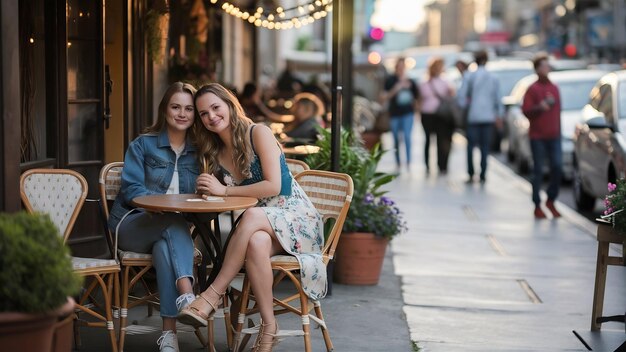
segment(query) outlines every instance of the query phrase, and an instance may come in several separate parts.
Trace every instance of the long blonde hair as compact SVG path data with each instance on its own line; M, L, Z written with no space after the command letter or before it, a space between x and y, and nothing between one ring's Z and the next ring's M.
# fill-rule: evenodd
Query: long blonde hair
M196 107L196 116L193 127L198 149L198 157L203 169L202 172L217 173L219 166L219 162L218 157L220 152L225 146L219 135L207 129L202 122L197 109L197 102L198 98L206 94L211 93L215 95L220 99L225 102L228 107L230 118L230 126L232 131L233 153L233 162L236 168L241 171L242 176L246 178L251 177L250 167L253 159L253 151L247 133L249 127L253 122L246 115L239 101L233 93L221 85L216 83L211 83L201 87L197 92L194 98L194 104Z

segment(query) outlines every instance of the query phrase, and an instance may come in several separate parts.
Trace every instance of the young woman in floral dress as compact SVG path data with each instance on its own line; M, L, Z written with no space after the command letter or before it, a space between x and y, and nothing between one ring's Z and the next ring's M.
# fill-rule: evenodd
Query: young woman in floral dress
M278 327L273 313L271 256L286 253L296 256L301 266L301 278L304 289L308 296L316 300L325 297L327 285L326 273L321 254L324 242L322 220L320 215L299 185L293 180L280 147L270 129L263 125L255 125L244 113L240 104L234 95L219 84L211 83L200 88L194 98L197 113L200 117L195 124L198 141L198 154L206 166L197 180L197 190L205 195L222 196L251 196L259 199L258 206L245 211L229 242L222 267L214 282L190 305L179 314L179 322L196 326L207 325L207 318L214 313L229 284L244 264L259 308L262 321L259 333L252 351L270 351L277 342L276 335Z

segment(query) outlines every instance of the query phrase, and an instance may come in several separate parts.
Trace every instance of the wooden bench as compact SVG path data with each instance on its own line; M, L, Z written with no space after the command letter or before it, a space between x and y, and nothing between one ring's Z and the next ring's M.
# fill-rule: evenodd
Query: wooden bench
M607 265L624 266L626 262L625 257L626 252L622 251L622 256L609 256L609 247L611 243L617 244L621 245L623 250L626 236L615 231L610 223L599 220L600 224L598 225L597 236L598 246L596 272L593 301L591 325L591 330L596 331L601 329L601 324L610 321L614 321L625 322L625 315L608 316L606 317L602 316L606 281L607 269Z

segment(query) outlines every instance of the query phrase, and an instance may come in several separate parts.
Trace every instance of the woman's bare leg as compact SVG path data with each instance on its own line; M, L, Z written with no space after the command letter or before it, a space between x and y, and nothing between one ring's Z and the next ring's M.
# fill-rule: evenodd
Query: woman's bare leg
M271 334L276 333L276 327L273 306L273 276L270 259L271 255L279 253L283 251L281 245L266 232L262 231L258 231L252 235L248 243L246 262L246 269L248 278L255 296L255 300L259 307L261 317L264 325L268 324L263 330ZM263 334L260 341L272 341L272 335Z
M168 330L170 330L174 332L175 333L177 332L176 325L176 318L167 317L163 317L162 320L163 322L162 327L163 325L162 331L164 332Z
M231 237L226 251L221 269L219 273L212 284L213 288L218 292L224 292L232 280L243 266L245 261L251 239L256 233L260 232L264 233L271 238L272 242L271 248L277 248L276 254L283 250L276 238L270 223L264 211L260 208L250 208L244 213L242 218ZM207 302L202 299L196 299L192 304L201 311L207 312L210 308ZM203 293L208 297L210 302L216 302L217 295L210 287ZM271 267L269 264L269 256L275 252L266 252L267 260L267 268L270 272L269 276L270 288L270 299L271 297Z

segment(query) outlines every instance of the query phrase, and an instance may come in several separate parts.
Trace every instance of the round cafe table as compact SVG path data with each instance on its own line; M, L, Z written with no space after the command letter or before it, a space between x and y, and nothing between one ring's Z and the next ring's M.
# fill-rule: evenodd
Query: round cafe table
M288 156L305 156L310 154L314 154L319 152L320 147L312 145L297 145L299 146L291 147L284 147L283 149L283 153Z
M223 212L246 209L255 206L258 202L257 198L236 196L220 197L209 197L209 200L205 200L198 194L156 194L137 197L133 199L132 204L151 212L180 212L190 221L194 224L194 231L193 236L199 235L208 251L208 256L213 264L213 268L207 280L206 272L207 256L203 256L203 264L198 278L201 289L205 290L212 282L219 271L223 262L223 249L221 244L218 215ZM211 227L210 222L214 222L214 231ZM215 253L211 252L212 247Z

